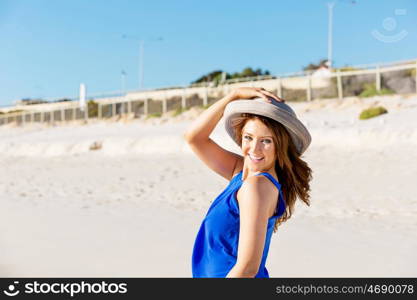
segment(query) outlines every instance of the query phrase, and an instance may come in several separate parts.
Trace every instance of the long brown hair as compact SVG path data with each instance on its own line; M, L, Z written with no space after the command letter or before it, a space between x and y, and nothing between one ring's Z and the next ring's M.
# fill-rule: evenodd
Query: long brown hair
M276 152L275 170L280 182L286 209L282 216L276 220L274 227L274 232L276 232L279 225L289 219L292 215L297 197L310 207L310 182L312 178L312 171L306 162L301 159L291 138L285 127L278 122L269 118L263 116L252 114L243 114L234 120L232 125L240 147L242 146L242 130L248 120L257 119L267 126L273 133Z

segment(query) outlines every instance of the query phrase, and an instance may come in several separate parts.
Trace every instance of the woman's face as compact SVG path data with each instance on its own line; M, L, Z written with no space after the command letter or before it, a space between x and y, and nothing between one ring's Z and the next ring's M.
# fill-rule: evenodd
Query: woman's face
M247 165L252 172L269 170L275 166L276 152L275 145L273 139L274 139L272 131L263 123L258 119L254 118L247 121L242 130L242 153L244 157L245 165Z

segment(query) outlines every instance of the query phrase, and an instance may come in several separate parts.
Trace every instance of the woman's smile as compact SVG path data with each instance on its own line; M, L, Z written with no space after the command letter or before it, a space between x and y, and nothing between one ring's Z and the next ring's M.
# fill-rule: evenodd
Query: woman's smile
M250 154L248 155L252 162L257 163L261 163L259 162L263 161L264 157L256 156Z

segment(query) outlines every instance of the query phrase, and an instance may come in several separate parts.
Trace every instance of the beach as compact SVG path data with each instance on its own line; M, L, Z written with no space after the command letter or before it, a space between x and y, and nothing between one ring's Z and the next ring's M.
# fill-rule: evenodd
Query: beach
M201 111L192 109L177 117L167 116L145 120L129 118L111 121L96 121L48 125L36 124L20 127L9 125L0 127L1 172L0 177L0 275L4 277L191 277L191 257L194 240L200 225L212 201L228 185L227 181L207 168L191 151L183 139L184 132ZM273 235L266 265L271 277L417 277L417 197L414 189L417 176L417 95L376 97L367 99L319 100L289 104L312 134L312 144L303 157L313 170L310 208L298 200L293 216ZM220 122L211 137L224 148L239 153L239 149L225 133L224 124ZM367 120L357 120L361 109L382 104L389 113Z

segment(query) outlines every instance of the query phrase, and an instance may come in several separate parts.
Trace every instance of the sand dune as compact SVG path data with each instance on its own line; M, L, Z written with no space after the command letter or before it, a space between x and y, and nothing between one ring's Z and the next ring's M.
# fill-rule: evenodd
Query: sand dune
M86 276L191 277L191 251L197 230L211 202L227 185L226 181L206 168L192 153L181 137L198 111L193 110L178 118L163 118L159 120L137 120L122 122L92 122L88 125L72 124L57 126L0 127L0 168L0 223L0 276ZM396 96L363 100L349 99L345 102L327 101L293 104L294 109L313 134L313 142L304 157L313 169L311 208L297 203L295 214L273 237L267 266L271 277L320 277L324 276L367 277L373 276L412 277L417 276L417 198L414 191L417 168L417 153L415 149L417 138L417 98L401 98ZM388 108L388 114L366 121L359 121L357 117L362 108L381 104ZM219 124L212 135L214 140L231 151L240 152L224 132L223 124ZM89 150L95 142L97 150Z

